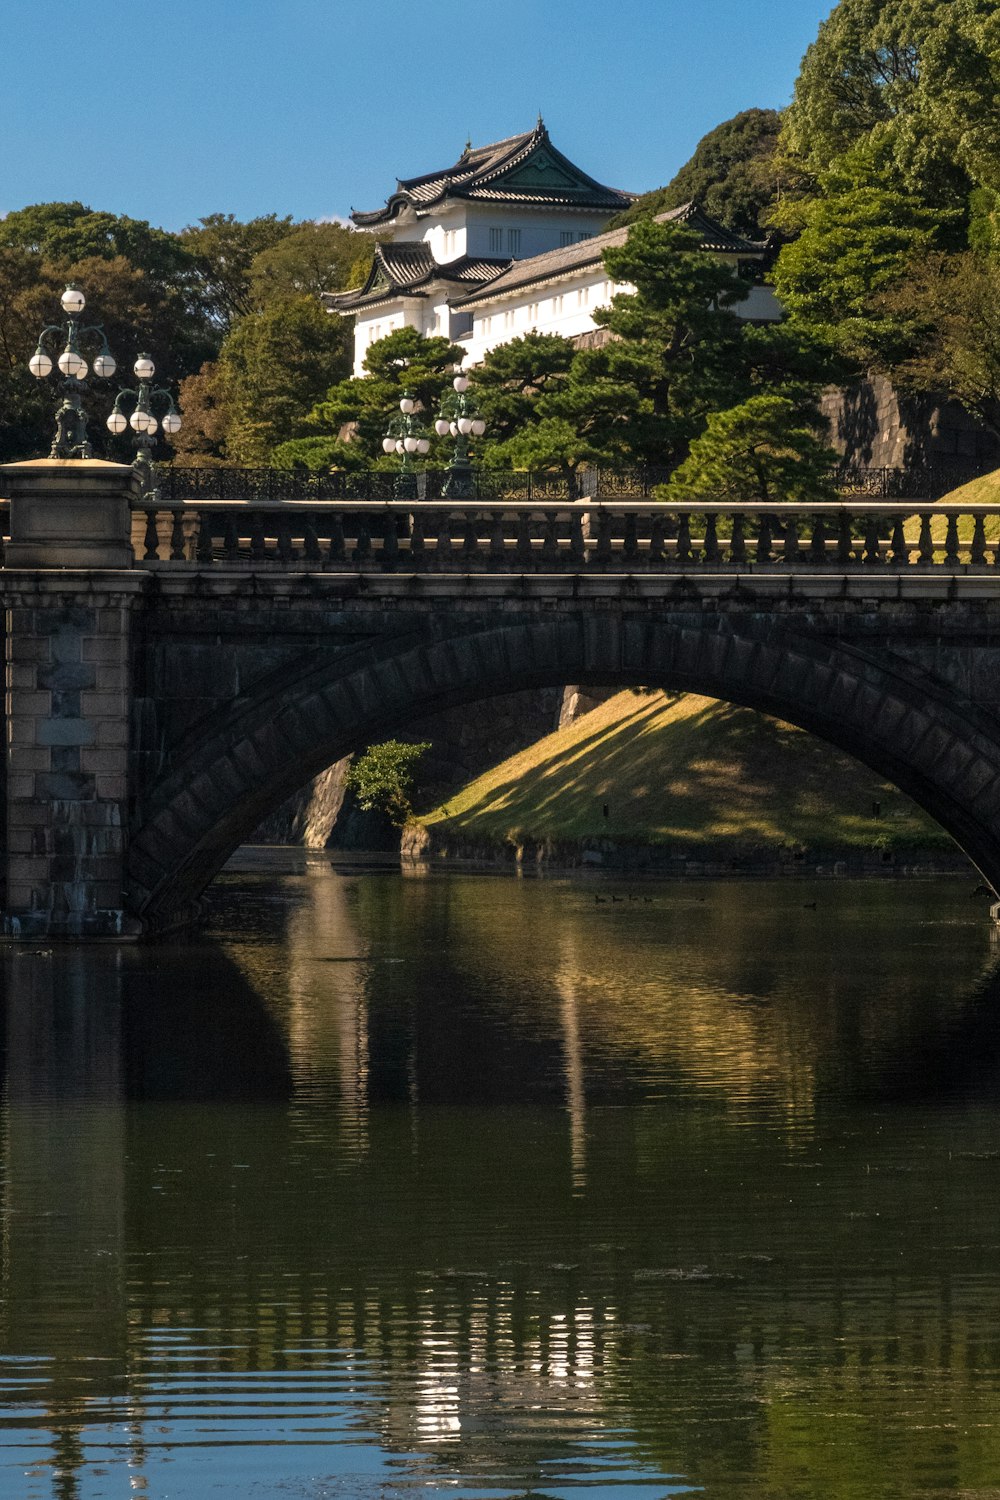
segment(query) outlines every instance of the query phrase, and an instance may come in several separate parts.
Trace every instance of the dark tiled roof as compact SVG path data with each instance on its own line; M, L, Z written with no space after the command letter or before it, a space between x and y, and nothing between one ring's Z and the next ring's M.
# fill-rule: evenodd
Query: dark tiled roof
M628 225L618 229L532 257L515 261L507 271L493 278L487 286L460 300L453 301L453 306L465 306L537 283L547 282L579 269L600 263L605 250L623 245L628 235ZM683 223L699 236L701 250L756 257L764 254L766 243L750 241L729 231L695 204L689 203L656 216L656 221Z
M366 282L361 288L341 293L324 293L322 299L328 310L342 312L355 311L396 298L400 295L423 296L428 285L438 282L452 283L462 289L493 280L511 265L510 258L464 257L439 266L426 242L401 241L378 245Z
M513 202L527 205L556 206L603 210L610 214L621 211L634 201L634 195L598 183L565 158L552 144L544 125L540 119L535 130L478 148L467 147L456 163L447 169L398 181L397 190L380 210L352 213L353 222L370 228L392 221L406 205L421 213L447 198ZM536 169L528 165L534 161L539 173L536 183L523 177ZM505 185L504 178L512 174L516 180Z

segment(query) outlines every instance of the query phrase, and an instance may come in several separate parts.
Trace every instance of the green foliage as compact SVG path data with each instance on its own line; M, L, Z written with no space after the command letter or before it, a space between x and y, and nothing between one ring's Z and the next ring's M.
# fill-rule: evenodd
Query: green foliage
M860 149L820 178L820 195L796 208L802 230L795 242L783 248L772 274L778 298L792 316L862 363L875 359L891 364L906 351L905 330L879 296L906 278L911 264L946 243L958 224L957 210L936 210L909 193L879 184L869 154Z
M370 747L352 763L345 779L345 786L354 791L363 810L383 812L395 826L403 826L412 813L410 798L417 761L431 748L429 742L411 744L391 740Z
M404 389L411 389L419 403L422 420L431 429L443 392L449 387L454 368L461 363L464 351L443 337L426 338L412 328L404 326L369 346L365 360L366 376L346 378L331 386L308 414L308 428L321 428L330 439L350 431L355 449L369 464L382 461L382 442L389 420L398 413L398 402Z
M781 146L817 178L833 163L862 142L876 142L898 188L915 192L926 201L957 208L964 202L970 184L953 148L956 117L938 111L938 128L933 130L923 66L924 55L939 41L956 37L954 0L840 0L806 53L784 123Z
M911 389L941 391L959 401L988 428L1000 436L1000 262L993 256L971 251L956 255L934 254L913 261L908 274L886 297L887 314L905 325L913 352L895 367L896 382Z
M55 381L35 382L26 368L42 328L61 319L59 296L67 281L76 281L88 294L84 322L102 323L125 380L139 350L148 350L156 361L158 382L169 386L210 358L217 346L215 333L197 308L192 311L189 285L184 274L175 282L167 275L134 265L121 255L99 254L76 260L48 259L31 240L40 237L45 218L40 209L29 234L24 224L11 238L24 238L25 244L4 243L2 230L15 214L0 222L0 461L35 457L49 450L58 395ZM109 405L108 388L95 381L93 390L84 394L84 405L91 417L91 434L97 452L128 457L129 447L111 442L103 426Z
M302 470L319 474L334 471L345 471L356 472L369 466L368 461L357 444L347 443L335 437L314 436L291 439L279 444L270 453L270 463L276 468L286 470Z
M580 350L558 336L531 334L493 349L471 374L488 426L486 462L516 467L557 468L570 475L583 464L642 463L667 467L681 461L711 412L728 408L762 389L780 389L801 413L809 409L818 389L838 371L828 344L817 332L790 324L754 328L734 313L746 289L728 266L699 248L696 237L684 227L645 219L632 224L625 245L605 253L606 268L616 281L632 283L636 291L619 295L594 317L614 336L599 347Z
M837 499L830 472L838 456L818 439L814 428L802 420L800 407L786 396L762 392L731 409L709 415L704 432L692 443L689 455L672 476L669 485L658 490L661 498L689 501L723 501L743 503L782 501L805 502Z
M194 260L206 310L224 332L238 316L249 313L259 306L251 291L253 267L257 257L272 249L293 232L293 219L270 214L245 222L238 221L233 215L217 213L208 216L183 231L181 241Z
M615 226L660 213L693 200L729 229L755 239L763 234L781 184L775 155L782 118L776 110L747 109L712 129L700 140L691 157L667 185L641 196L635 204L613 222Z
M225 332L218 361L183 383L180 402L184 420L177 451L188 462L235 462L262 466L276 461L276 450L283 449L280 466L302 466L307 451L284 447L307 439L309 412L331 384L343 380L350 366L351 332L346 322L323 311L318 293L349 286L371 251L372 239L337 224L300 223L270 215L241 224L231 216L215 215L201 221L200 228L184 230L183 240L196 252L203 292L214 319ZM313 437L307 467L320 464L320 454Z
M218 364L222 399L228 410L226 429L226 457L244 465L267 465L277 445L304 435L305 418L318 392L345 375L350 363L349 333L342 320L330 317L313 296L286 297L239 319L225 341Z
M534 332L497 346L488 352L483 361L470 372L472 384L486 422L491 447L502 444L521 433L537 419L537 409L540 398L555 394L566 384L575 354L573 343L561 336Z
M361 284L371 261L374 242L373 237L340 224L307 222L295 226L277 242L257 254L250 265L248 276L248 297L252 307L258 310L274 301L306 296L318 298L323 291L341 290Z

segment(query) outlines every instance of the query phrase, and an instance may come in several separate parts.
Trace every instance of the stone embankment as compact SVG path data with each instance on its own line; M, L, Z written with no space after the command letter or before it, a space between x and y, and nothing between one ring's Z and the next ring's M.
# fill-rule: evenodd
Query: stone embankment
M413 821L403 830L400 851L404 863L507 868L526 873L548 871L604 871L616 875L697 878L917 878L955 873L976 874L961 850L915 847L907 851L863 851L843 848L789 849L764 846L733 849L732 845L705 848L694 854L663 846L625 841L519 837L500 840L461 838Z

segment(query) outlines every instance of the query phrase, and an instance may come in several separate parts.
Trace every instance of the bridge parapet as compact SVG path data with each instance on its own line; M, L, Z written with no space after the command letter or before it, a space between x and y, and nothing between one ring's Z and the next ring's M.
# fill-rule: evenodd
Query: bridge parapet
M196 505L143 501L133 506L133 540L138 561L145 567L214 566L385 574L401 572L521 575L527 573L788 573L846 571L1000 573L1000 505L920 505L892 501L802 505L666 504L653 501L509 501L327 502L203 501Z

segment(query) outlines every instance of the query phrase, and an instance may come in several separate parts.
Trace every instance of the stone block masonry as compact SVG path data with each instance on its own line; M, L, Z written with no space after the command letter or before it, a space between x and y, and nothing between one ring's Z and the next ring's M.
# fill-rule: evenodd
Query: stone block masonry
M3 591L7 614L6 651L7 791L7 891L4 933L14 938L120 938L138 935L138 924L126 914L123 902L123 863L127 849L129 798L130 637L132 613L148 580L134 572L4 570Z

